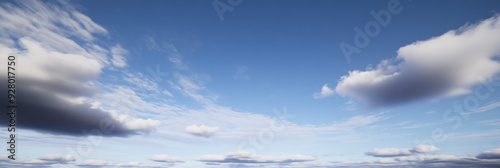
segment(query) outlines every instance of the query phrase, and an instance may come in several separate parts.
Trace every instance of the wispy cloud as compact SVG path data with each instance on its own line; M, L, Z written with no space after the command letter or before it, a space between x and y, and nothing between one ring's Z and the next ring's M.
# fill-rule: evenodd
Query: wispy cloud
M500 119L489 119L487 120L483 120L476 123L486 125L496 126L500 126Z
M122 68L128 65L127 64L126 62L127 60L124 56L128 54L128 51L124 49L119 45L116 46L111 48L112 60L111 58L112 64L116 67Z
M233 76L234 79L239 79L246 80L250 79L250 78L247 73L248 69L248 67L246 66L238 66L236 69L236 71L234 75Z
M467 113L468 114L478 113L488 111L494 109L498 107L500 107L500 101L492 103L491 103L485 106L480 107L475 110L472 111Z

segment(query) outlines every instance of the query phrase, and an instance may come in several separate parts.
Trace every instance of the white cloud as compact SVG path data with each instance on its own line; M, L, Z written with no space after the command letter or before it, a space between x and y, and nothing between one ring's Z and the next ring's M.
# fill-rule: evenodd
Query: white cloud
M374 69L369 69L365 71L350 71L348 75L342 77L335 88L335 92L343 96L348 96L353 97L372 106L389 105L407 102L412 100L430 97L438 97L451 96L461 94L470 93L469 87L480 83L482 79L489 78L500 72L500 64L496 59L500 54L500 21L499 16L495 16L474 25L467 25L462 27L457 30L452 30L440 36L424 41L419 41L409 45L400 48L397 53L397 58L393 60L384 60Z
M207 164L222 164L229 163L238 164L242 163L253 164L265 163L266 164L288 164L296 162L302 162L313 161L317 159L313 156L301 155L277 156L264 156L258 155L243 151L237 151L239 152L228 153L224 155L204 155L195 159L198 161L203 162Z
M126 59L124 56L124 55L128 54L128 51L124 49L119 45L116 46L111 48L112 58L112 64L116 67L122 68L126 66L127 66Z
M376 148L372 150L365 153L366 154L371 156L380 157L387 157L404 156L408 156L413 154L414 153L410 150L412 149L408 149L390 148L386 148L380 149Z
M210 127L203 125L200 126L192 125L185 128L186 132L190 134L207 138L214 135L219 129L218 127Z
M414 152L419 153L429 153L441 151L442 150L438 148L430 145L418 145L420 146L415 146L413 150Z
M321 89L321 92L319 93L315 93L313 94L313 98L318 99L328 97L334 95L334 91L325 84Z
M372 150L365 153L367 155L373 156L376 157L392 157L403 156L407 156L424 153L431 153L436 152L442 150L438 148L433 146L427 145L418 145L420 146L416 146L412 149L389 148L384 148L380 149L376 148Z
M156 155L149 159L156 162L174 163L183 163L184 161L183 159L175 157L173 157L166 155Z
M90 159L88 160L84 160L83 162L76 164L79 166L88 166L99 167L110 166L114 164L112 161L102 160Z

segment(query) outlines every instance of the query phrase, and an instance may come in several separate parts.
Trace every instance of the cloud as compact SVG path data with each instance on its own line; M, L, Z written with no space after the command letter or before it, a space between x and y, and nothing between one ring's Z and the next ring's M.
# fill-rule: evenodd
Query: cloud
M69 155L62 156L60 155L45 155L38 158L38 159L43 161L55 163L65 163L75 161L75 158L73 156Z
M137 74L129 73L124 73L123 78L126 81L137 86L146 90L155 92L159 92L160 89L159 88L157 81L156 81L148 76L144 75L141 73L135 73ZM166 92L170 94L168 91Z
M112 64L116 67L122 68L126 66L127 66L126 59L123 55L124 55L128 54L128 51L124 49L119 45L112 48L111 47L112 59Z
M333 124L330 128L341 130L347 130L357 128L363 126L369 125L378 121L383 120L388 118L384 116L381 115L385 113L376 113L378 114L368 115L358 115L351 117L346 120Z
M487 111L494 109L498 107L500 107L500 101L496 101L498 102L494 102L484 106L477 108L477 109L467 113L468 114L479 113Z
M426 168L468 168L472 167L477 168L492 168L500 166L500 160L496 159L488 160L484 159L480 159L473 157L468 156L448 155L422 155L420 156L406 156L390 158L382 158L378 160L372 161L343 162L333 162L332 161L333 165L327 167L336 168L347 168L351 167L362 168L396 168L403 167Z
M117 163L112 162L114 161L102 160L98 160L90 159L79 163L75 164L76 166L81 167L97 168L106 167L114 167L118 168L125 167L152 167L156 168L161 167L167 167L174 166L171 164L157 164L145 163L137 162Z
M159 121L149 119L135 118L115 112L94 108L89 103L94 96L104 91L96 86L95 82L105 68L112 68L110 62L109 51L95 44L94 41L99 39L93 35L107 35L107 31L101 26L95 23L89 18L74 9L70 4L60 1L56 5L50 2L44 3L37 1L18 1L17 4L0 3L0 29L0 55L15 55L17 60L16 67L16 88L23 91L15 94L23 115L17 115L18 127L57 134L83 136L82 130L103 130L103 123L112 130L103 136L126 136L136 134L140 132L149 132L159 125ZM0 77L6 78L6 72L4 68ZM125 52L115 48L111 52ZM6 124L7 120L1 120L0 124ZM0 60L1 64L6 64L6 60ZM81 42L86 45L81 45L74 41ZM1 101L7 102L6 96Z
M185 160L176 157L172 157L167 155L156 155L149 159L156 162L173 163L183 163L184 161Z
M271 164L288 164L296 162L302 162L313 161L317 159L312 156L300 155L280 156L274 157L276 156L264 156L253 154L243 151L228 153L224 155L204 155L195 159L198 161L203 162L206 164L215 164L215 165L219 164L228 163L239 164L243 163L250 164L256 164L260 163Z
M500 119L487 119L489 120L484 120L477 122L477 123L485 125L498 126L500 126Z
M234 75L233 76L234 79L240 79L247 80L251 78L247 75L248 67L244 66L238 66L236 69L236 71Z
M210 76L198 75L194 75L190 76L184 75L180 73L174 73L174 76L177 80L177 84L179 85L175 85L174 88L182 92L183 94L192 98L198 102L205 105L211 106L215 106L215 102L214 102L217 97L218 96L214 96L206 95L199 92L201 92L206 90L206 89L203 85L206 80L210 80ZM170 84L174 85L173 83Z
M399 48L396 59L386 60L382 61L375 69L369 68L364 71L350 71L348 75L342 76L335 89L335 92L343 96L350 96L368 104L370 106L393 105L423 98L452 96L462 94L470 93L470 87L479 83L484 79L492 77L500 72L500 63L495 59L499 58L500 52L500 23L499 16L496 15L477 24L471 25L466 25L456 30L451 30L440 36L424 41L418 41L412 44Z
M500 148L495 148L497 149L487 150L482 152L476 156L476 158L483 159L500 159Z
M500 138L500 129L495 129L493 130L486 130L477 132L469 133L456 133L450 134L449 139L455 140L468 141L468 142L472 141L481 140L481 141L488 140L493 140L498 139L499 136Z
M203 125L200 126L192 125L185 128L185 129L187 133L197 136L199 136L207 138L214 135L218 130L220 128L216 127L210 127Z
M436 147L428 145L418 145L420 146L416 146L412 149L389 148L385 148L381 149L376 148L372 150L365 153L367 155L373 156L376 157L392 157L403 156L407 156L424 153L430 153L440 151L440 149Z
M319 93L315 93L313 94L313 98L318 99L327 97L332 96L335 92L325 84L321 89L321 92Z
M89 159L77 164L78 166L83 167L101 167L112 166L114 163L112 161L102 160Z
M413 154L414 153L410 150L412 149L408 149L390 148L386 148L380 149L376 148L372 150L365 153L367 155L373 156L376 157L387 157L404 156L408 156Z
M438 148L430 145L418 145L420 146L415 146L413 150L416 153L431 153L440 151L442 150Z
M168 55L168 60L175 65L176 68L180 70L187 70L189 69L187 65L184 62L182 58L183 58L183 56L177 49L173 44L169 43L164 43L162 46L162 48L160 50L167 53Z

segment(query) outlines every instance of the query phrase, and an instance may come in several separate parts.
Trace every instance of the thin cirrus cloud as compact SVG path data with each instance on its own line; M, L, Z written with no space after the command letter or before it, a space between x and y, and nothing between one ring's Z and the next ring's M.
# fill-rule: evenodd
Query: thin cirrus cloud
M22 106L23 115L17 116L19 127L57 134L82 136L82 130L103 130L103 122L113 130L103 136L126 136L154 130L160 124L157 120L136 118L97 108L92 108L89 102L93 96L104 91L91 83L97 79L104 69L113 69L126 66L126 59L116 56L112 59L109 54L122 56L127 52L118 45L114 47L110 51L95 44L95 35L108 36L107 30L95 23L91 19L72 8L70 4L63 2L57 2L60 4L43 3L39 1L17 1L16 4L4 3L0 4L0 55L17 55L17 73L22 75L17 76L18 90L24 90L16 95L17 100ZM81 45L74 41L82 41L86 45ZM0 124L6 124L7 120L2 120ZM3 70L4 78L7 73ZM1 101L7 102L6 97ZM1 63L6 64L5 59Z
M350 71L348 75L342 76L335 89L339 95L353 97L370 106L378 106L393 105L423 98L452 96L469 93L469 88L488 78L492 77L500 72L500 63L495 59L499 58L500 52L500 17L496 15L479 23L470 25L466 25L456 30L451 30L440 36L423 41L418 41L412 44L399 48L396 59L386 60L382 61L376 68L363 71L356 70Z
M127 66L126 59L124 56L124 55L128 54L128 51L124 49L119 45L111 48L112 58L112 64L116 67L122 68L126 66Z
M186 132L192 135L203 137L207 138L213 136L219 129L219 127L211 127L203 125L199 126L195 125L190 125L192 126L187 126L185 130L186 130Z
M412 149L391 148L385 148L379 149L377 148L367 152L364 154L376 157L390 157L407 156L425 153L429 153L436 152L442 150L438 148L433 146L427 145L418 145L420 146L416 146Z

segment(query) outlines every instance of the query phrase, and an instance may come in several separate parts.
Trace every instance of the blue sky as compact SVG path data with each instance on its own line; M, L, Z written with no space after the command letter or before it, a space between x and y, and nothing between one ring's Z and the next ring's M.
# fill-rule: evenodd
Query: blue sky
M499 129L500 83L500 22L498 1L250 1L246 0L184 1L127 1L0 1L0 56L15 55L18 59L18 115L16 161L8 159L8 152L1 154L0 167L282 167L364 167L368 168L419 167L500 167ZM9 135L5 128L0 134L6 141ZM0 121L7 126L8 119ZM8 64L5 58L0 64Z

